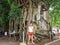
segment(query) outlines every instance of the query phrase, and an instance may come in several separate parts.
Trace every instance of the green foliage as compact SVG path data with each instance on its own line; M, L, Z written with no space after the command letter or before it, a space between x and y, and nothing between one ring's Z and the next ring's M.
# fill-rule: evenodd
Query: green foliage
M4 26L8 20L7 19L8 14L9 10L9 5L7 1L5 0L0 0L0 26Z
M0 24L1 26L4 22L2 17L0 17Z
M9 26L9 19L12 19L16 17L19 17L19 21L21 22L23 17L21 14L21 8L18 8L17 4L17 0L0 0L0 27L5 29L7 26L8 24ZM6 31L8 29L7 27Z
M50 15L51 23L53 27L59 26L60 28L60 1L57 0L57 1L51 4L51 7L54 9L51 11L49 11Z
M10 8L12 9L10 10L8 18L13 20L14 18L18 17L20 22L22 21L23 17L21 14L21 8L20 8L14 3L12 3Z

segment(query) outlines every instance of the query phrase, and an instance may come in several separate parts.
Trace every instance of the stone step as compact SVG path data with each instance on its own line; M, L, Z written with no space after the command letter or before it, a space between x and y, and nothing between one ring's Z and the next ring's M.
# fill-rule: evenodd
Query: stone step
M22 43L19 44L21 45L27 45L27 44L22 42Z

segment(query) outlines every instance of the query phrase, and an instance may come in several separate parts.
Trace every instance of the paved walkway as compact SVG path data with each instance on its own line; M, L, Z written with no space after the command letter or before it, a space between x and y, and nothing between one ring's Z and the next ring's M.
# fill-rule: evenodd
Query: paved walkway
M49 43L45 44L46 45L60 45L60 39L56 40L55 40Z
M0 45L19 45L19 42L16 42L9 40L9 38L2 37L4 38L0 38Z

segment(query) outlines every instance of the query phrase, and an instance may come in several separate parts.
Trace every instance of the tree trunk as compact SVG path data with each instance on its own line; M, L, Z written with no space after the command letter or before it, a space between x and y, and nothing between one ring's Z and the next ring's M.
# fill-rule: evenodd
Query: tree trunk
M11 18L9 21L9 36L11 39L11 33L10 35L11 31Z

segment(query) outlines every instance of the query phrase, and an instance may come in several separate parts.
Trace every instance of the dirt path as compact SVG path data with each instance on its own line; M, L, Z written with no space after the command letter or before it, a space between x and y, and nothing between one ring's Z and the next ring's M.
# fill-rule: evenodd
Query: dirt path
M12 39L10 39L7 37L2 37L4 38L0 38L0 45L19 45L19 42L17 41L12 41ZM51 42L47 39L44 39L42 42L42 40L35 44L38 45L44 45L46 43Z
M9 38L2 37L4 38L0 38L0 45L19 45L19 42L16 42L9 40Z
M48 39L43 39L45 40L41 40L37 45L45 45L47 43L52 42Z

